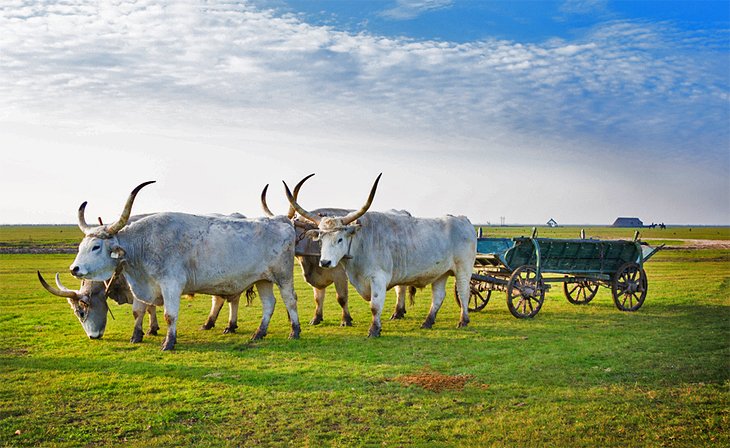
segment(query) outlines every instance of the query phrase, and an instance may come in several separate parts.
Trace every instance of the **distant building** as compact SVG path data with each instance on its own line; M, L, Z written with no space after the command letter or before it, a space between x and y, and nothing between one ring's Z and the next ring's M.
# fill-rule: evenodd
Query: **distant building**
M546 223L549 227L558 227L558 223L552 218Z
M629 227L633 228L638 227L643 227L643 222L639 218L631 217L618 217L614 222L612 226L615 227Z

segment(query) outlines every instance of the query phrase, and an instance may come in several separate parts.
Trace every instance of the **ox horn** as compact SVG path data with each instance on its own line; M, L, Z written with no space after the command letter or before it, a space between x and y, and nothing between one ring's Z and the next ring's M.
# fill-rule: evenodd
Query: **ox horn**
M138 192L145 186L156 182L154 181L147 181L137 186L130 194L128 198L123 211L119 219L115 222L109 225L106 230L109 235L114 235L126 225L130 216L133 203Z
M265 213L271 217L275 215L269 208L266 201L266 196L267 190L269 185L267 184L264 188L261 195L261 199L262 207ZM294 189L293 196L296 201L300 190L305 181L314 176L314 172L300 180ZM292 219L296 211L294 207L290 205L287 215L288 219Z
M40 282L45 289L52 294L57 296L70 298L77 299L78 295L76 291L70 290L66 288L61 284L58 272L56 275L56 281L58 288L50 286L45 280L39 271L36 271Z
M271 217L276 216L271 211L268 206L266 200L266 194L269 184L266 184L261 194L261 204L264 212L267 216Z
M309 175L300 180L300 182L294 187L293 196L295 200L295 201L298 199L298 195L301 188L304 182L316 174L314 173L313 173ZM296 211L293 206L290 205L287 216L290 220L293 218Z
M84 201L81 205L78 210L78 225L80 229L85 235L89 233L93 228L93 227L87 224L85 220L85 208L88 202Z
M342 218L342 224L347 225L354 221L366 213L370 207L374 198L378 183L383 173L380 173L376 179L372 187L367 201L364 206L360 209L356 211L352 212L348 214Z
M286 182L283 182L285 187L285 192L288 200L290 204L290 209L294 209L299 215L315 224L319 225L320 217L317 216L309 212L304 209L297 203L290 190ZM307 178L312 176L310 174ZM304 182L301 180L300 184Z

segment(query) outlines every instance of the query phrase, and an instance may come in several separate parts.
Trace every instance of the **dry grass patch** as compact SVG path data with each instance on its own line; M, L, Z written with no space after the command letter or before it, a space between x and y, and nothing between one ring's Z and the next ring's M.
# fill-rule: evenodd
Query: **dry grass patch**
M475 377L472 375L448 375L437 372L427 368L418 373L410 375L404 375L393 378L394 381L407 386L415 385L427 390L434 392L441 392L447 390L454 391L462 390L468 382Z

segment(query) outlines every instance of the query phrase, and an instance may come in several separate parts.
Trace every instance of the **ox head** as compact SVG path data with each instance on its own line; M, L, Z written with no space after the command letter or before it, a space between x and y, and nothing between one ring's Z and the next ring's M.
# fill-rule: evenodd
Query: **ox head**
M360 209L339 217L318 216L305 210L299 205L286 184L284 182L287 198L291 205L301 217L314 224L317 228L306 231L306 236L321 243L320 267L327 268L332 268L338 265L340 261L348 255L352 238L361 227L355 221L367 212L373 201L381 173L375 181L371 189L370 194L365 204Z
M104 333L107 321L107 313L109 309L107 304L105 290L106 290L104 282L83 280L80 289L76 290L71 290L65 287L60 281L58 272L56 275L56 287L49 285L38 271L38 277L40 282L45 289L52 294L57 296L66 298L72 310L81 324L88 337L92 339L98 339L102 337Z
M124 250L119 246L116 235L120 230L126 226L130 218L132 205L137 194L143 187L155 181L149 181L139 185L133 190L128 198L120 218L114 223L107 225L91 226L87 224L84 215L86 202L82 203L78 211L79 228L86 234L79 246L78 254L70 267L72 275L78 278L97 281L101 281L109 279L115 271L120 260L124 258Z

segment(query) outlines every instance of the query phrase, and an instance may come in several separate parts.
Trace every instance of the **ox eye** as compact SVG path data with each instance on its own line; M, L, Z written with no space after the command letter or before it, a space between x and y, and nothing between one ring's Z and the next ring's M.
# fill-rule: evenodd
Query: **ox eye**
M92 247L92 251L96 251L100 249L101 247L100 245L96 245Z
M343 238L339 238L338 243L338 244L343 242Z

